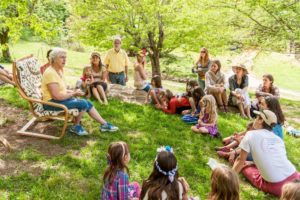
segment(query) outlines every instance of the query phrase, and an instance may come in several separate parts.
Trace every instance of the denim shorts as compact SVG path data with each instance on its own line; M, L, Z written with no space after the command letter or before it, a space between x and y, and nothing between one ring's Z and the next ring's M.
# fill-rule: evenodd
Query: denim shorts
M78 112L85 111L89 112L90 110L93 106L91 102L87 100L83 99L74 98L70 98L62 101L54 100L52 99L48 101L64 105L69 109L77 109L80 111ZM59 111L63 109L47 105L43 105L44 109L47 110Z

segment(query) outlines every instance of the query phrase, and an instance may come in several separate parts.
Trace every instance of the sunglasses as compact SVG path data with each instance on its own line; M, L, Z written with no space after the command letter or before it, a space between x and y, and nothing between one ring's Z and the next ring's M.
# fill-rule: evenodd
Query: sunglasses
M206 53L206 51L201 51L201 53Z

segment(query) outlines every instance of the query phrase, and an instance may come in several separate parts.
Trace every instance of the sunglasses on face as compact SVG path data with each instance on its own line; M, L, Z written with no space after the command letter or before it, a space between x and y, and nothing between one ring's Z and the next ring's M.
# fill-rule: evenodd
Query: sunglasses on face
M206 53L206 51L201 51L201 53Z

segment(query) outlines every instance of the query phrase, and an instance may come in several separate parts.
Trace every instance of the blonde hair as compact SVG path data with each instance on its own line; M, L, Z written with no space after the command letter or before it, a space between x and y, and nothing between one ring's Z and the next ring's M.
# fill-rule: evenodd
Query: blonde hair
M218 117L217 110L216 101L214 97L211 95L206 95L200 100L203 101L205 105L205 109L201 109L201 114L200 112L201 117L203 117L206 111L209 110L209 123L215 123L217 120L217 115Z
M230 168L226 166L220 166L222 167L218 167L212 172L211 179L211 191L208 198L210 200L239 200L239 182L238 175Z
M200 54L198 59L196 63L196 65L201 64L203 66L207 66L207 65L209 61L209 56L207 48L203 47L202 47L200 51ZM206 52L204 57L201 56L201 51L205 51Z
M295 181L285 184L282 189L282 194L280 200L295 200L300 199L300 180L295 180Z

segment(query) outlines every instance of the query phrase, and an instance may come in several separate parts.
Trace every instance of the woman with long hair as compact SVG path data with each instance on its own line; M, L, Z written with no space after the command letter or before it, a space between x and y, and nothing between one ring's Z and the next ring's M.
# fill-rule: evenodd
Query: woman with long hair
M204 47L200 49L200 54L195 64L195 66L192 70L193 73L197 73L198 75L198 82L200 87L204 90L205 88L205 75L206 73L209 69L211 65L211 62L209 58L209 54L207 48Z

